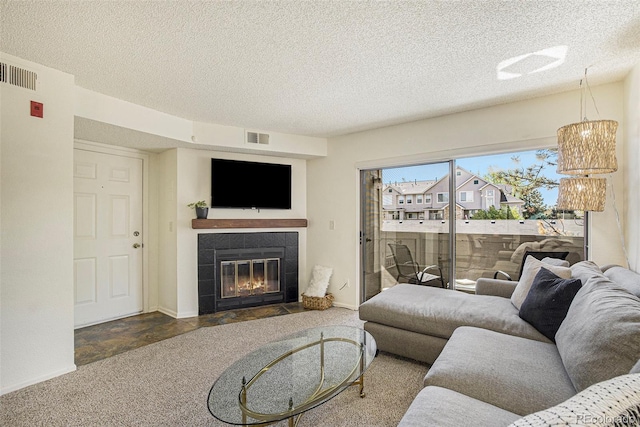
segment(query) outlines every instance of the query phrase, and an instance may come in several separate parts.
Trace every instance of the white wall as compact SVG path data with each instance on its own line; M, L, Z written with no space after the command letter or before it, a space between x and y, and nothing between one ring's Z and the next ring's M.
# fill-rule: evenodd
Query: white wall
M93 120L97 122L109 124L176 140L190 142L193 134L193 122L148 108L76 86L75 91L76 101L74 107L75 116Z
M600 119L613 119L619 121L616 143L616 149L619 168L617 172L607 175L608 182L606 207L604 212L593 212L590 230L590 253L589 258L600 265L615 264L626 266L626 258L624 254L623 239L623 229L625 222L625 210L623 194L625 190L624 177L626 173L624 154L627 145L626 136L626 125L624 111L624 83L620 83L600 88L594 88L594 95L600 114L599 118L589 102L588 107L588 118L593 120ZM606 91L609 96L601 94L600 89ZM615 214L619 214L620 222L620 228ZM634 167L638 168L638 162Z
M625 118L627 142L624 148L623 162L624 166L624 191L621 196L625 202L625 216L629 219L625 224L625 237L630 266L635 271L639 271L640 267L640 221L638 221L640 209L640 197L638 196L640 187L640 135L640 64L637 64L627 77L625 81L624 92Z
M297 158L313 158L326 155L327 143L326 139L214 124L191 121L76 86L75 91L75 114L77 118L76 137L83 139L110 144L123 145L144 150L164 150L170 148L189 148ZM245 134L247 130L270 134L269 144L251 144L246 142Z
M38 72L37 92L0 83L1 124L0 141L1 150L0 185L1 208L0 271L0 394L74 370L73 237L73 101L74 80L73 76L18 59L9 55L0 54L1 61ZM44 119L34 118L29 115L31 99L43 103Z
M148 201L147 211L145 216L147 219L146 228L144 231L144 242L148 259L148 270L147 287L148 295L144 295L147 303L145 310L150 312L157 311L159 306L159 289L160 275L159 250L160 244L159 225L160 169L160 154L149 154L148 157L148 173L148 181L145 191L147 191Z
M579 91L565 93L481 109L333 138L329 140L328 154L326 158L310 160L308 164L308 209L310 224L308 231L308 265L321 264L332 266L334 271L329 290L336 296L336 304L356 308L359 300L359 209L358 168L384 167L457 158L473 155L531 149L556 144L556 131L559 127L579 120ZM619 239L612 238L611 230L615 230L615 212L609 199L605 212L594 215L592 233L592 260L601 264L624 262ZM624 148L623 84L617 83L592 88L602 118L618 120L621 125L618 131L619 156ZM613 182L618 194L622 194L622 170L613 176ZM340 286L348 280L352 286L339 290ZM334 221L335 229L329 230L329 221ZM623 217L622 201L617 202ZM590 114L590 119L596 119L595 115Z
M158 172L157 176L158 182L158 221L157 225L159 245L158 254L159 265L158 280L158 309L162 312L176 318L178 313L177 298L177 216L177 149L162 152L158 157Z
M193 230L190 224L196 213L186 205L199 200L210 201L211 157L218 158L288 164L292 165L292 210L271 210L209 209L209 218L248 218L252 219L291 218L307 218L307 210L306 160L299 159L186 149L181 148L161 154L161 173L160 207L161 217L158 225L160 232L160 262L162 270L160 274L160 310L176 317L189 317L198 315L197 234L202 233L255 232L270 231L297 231L299 235L299 258L301 275L306 269L306 228L258 229ZM256 181L258 188L260 183Z
M247 129L230 126L198 122L194 122L193 127L194 134L192 139L195 144L200 146L195 148L208 148L219 151L231 151L239 153L301 158L315 158L321 156L326 156L327 144L326 139L322 138L280 133L265 130ZM269 134L269 144L246 143L245 135L247 131Z

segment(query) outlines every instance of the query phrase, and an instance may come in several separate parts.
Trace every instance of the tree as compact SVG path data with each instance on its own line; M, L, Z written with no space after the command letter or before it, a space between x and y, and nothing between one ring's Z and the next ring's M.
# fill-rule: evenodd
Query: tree
M542 219L546 217L545 213L547 209L547 207L544 203L542 195L538 189L534 189L527 194L523 199L524 203L523 208L523 217L526 219Z
M553 167L557 164L557 149L545 149L536 151L536 157L541 162L527 167L520 167L504 170L494 170L490 168L484 179L494 184L502 184L507 185L506 190L510 191L511 195L525 201L523 216L528 219L533 216L542 214L547 208L544 204L542 196L539 190L541 188L551 189L558 186L559 182L553 179L546 177L544 173L548 168ZM513 156L512 159L517 165L520 161L519 156Z
M522 219L517 210L506 206L501 209L496 209L493 205L487 210L481 210L476 212L470 219L475 220L495 220L518 219Z

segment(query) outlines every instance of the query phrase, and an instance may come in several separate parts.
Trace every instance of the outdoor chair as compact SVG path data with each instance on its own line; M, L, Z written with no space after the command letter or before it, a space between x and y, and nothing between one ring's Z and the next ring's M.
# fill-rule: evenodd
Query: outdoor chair
M529 255L539 260L546 258L554 258L558 259L565 260L569 254L569 252L545 252L529 251L525 251L521 263L520 268L518 272L518 277L521 275L526 259ZM500 278L497 276L502 275L507 280L515 280L509 274L501 270L497 270L494 274L493 278L495 279Z
M400 283L402 279L408 283L421 285L446 287L444 281L441 268L437 265L431 265L424 267L415 262L409 249L406 245L400 244L388 244L391 250L397 271L396 280ZM434 274L428 273L428 271L436 272L439 274ZM436 285L437 281L441 284Z

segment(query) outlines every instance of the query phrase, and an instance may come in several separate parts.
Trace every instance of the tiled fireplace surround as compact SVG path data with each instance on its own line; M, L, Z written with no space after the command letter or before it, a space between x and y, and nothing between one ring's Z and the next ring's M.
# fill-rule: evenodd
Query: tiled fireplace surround
M254 233L204 233L198 234L198 281L199 315L225 310L282 302L294 302L298 300L298 232L256 232ZM216 295L219 290L220 269L219 261L216 266L216 251L258 249L282 247L284 254L280 269L281 289L282 293L242 300L236 299L222 302Z

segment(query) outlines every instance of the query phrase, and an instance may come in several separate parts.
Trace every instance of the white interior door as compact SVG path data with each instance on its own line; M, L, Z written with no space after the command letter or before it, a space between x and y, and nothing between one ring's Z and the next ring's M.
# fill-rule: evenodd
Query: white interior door
M79 327L114 319L141 312L143 308L142 287L142 159L99 153L76 149L74 155L74 256L75 326Z

